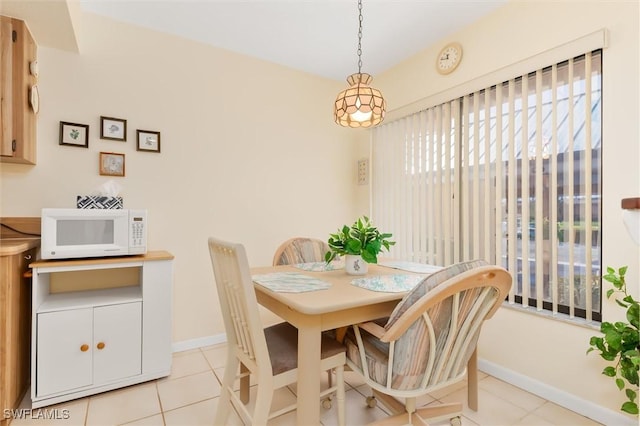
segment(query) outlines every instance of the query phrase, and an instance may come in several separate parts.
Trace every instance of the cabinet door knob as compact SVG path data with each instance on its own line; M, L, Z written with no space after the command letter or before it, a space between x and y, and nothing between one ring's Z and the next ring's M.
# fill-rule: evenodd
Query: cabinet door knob
M24 259L27 260L31 260L32 257L31 254L28 254L24 256Z
M100 341L97 345L97 349L101 350L105 347L105 343L101 342Z
M81 345L80 349L82 352L86 352L89 348L89 345L85 344Z

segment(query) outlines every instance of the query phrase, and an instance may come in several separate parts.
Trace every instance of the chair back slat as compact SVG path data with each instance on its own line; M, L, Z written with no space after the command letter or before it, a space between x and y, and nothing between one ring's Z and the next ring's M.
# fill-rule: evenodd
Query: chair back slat
M224 284L224 293L228 304L234 331L233 336L233 340L238 348L245 354L249 354L249 352L246 348L247 344L242 328L241 320L239 318L239 314L241 311L238 305L235 295L236 290L226 282Z
M426 311L411 325L397 341L396 346L396 361L392 368L394 373L392 381L386 385L396 389L413 389L425 386L433 382L435 377L439 376L448 355L451 351L453 343L449 338L455 325L456 310L454 308L454 298L452 297Z
M223 280L221 284L227 299L230 315L233 325L235 343L240 351L245 354L251 359L255 359L250 335L247 329L247 322L244 313L246 310L246 304L242 296L242 288L240 284L240 280L236 273L238 268L235 261L236 255L232 250L222 249L220 263L222 267Z
M395 341L392 341L391 343L390 341L388 366L392 366L393 365L395 352L394 350L395 346ZM393 369L391 368L387 368L387 374L386 383L388 384L392 383Z
M456 293L449 299L451 304L451 312L448 320L449 323L447 327L441 330L435 330L438 334L437 341L441 342L441 348L437 349L435 362L436 366L431 374L427 384L439 381L446 367L447 362L450 358L455 342L456 331L458 327L459 303L459 294ZM427 311L427 315L431 315L431 310Z
M464 297L471 300L472 306L467 316L460 326L456 339L456 345L452 353L457 355L449 360L449 365L445 373L446 379L452 379L464 373L469 359L475 349L480 333L482 324L488 313L496 301L497 292L491 287L482 288L481 294L477 297ZM465 296L471 293L466 291Z
M432 382L439 382L451 379L464 372L464 370L455 372L454 376L451 376L453 366L458 359L464 358L464 354L459 353L462 347L463 347L466 333L471 326L476 323L481 324L482 320L476 321L475 313L478 307L475 302L477 295L480 291L479 289L473 289L457 293L452 296L457 303L453 315L456 319L455 324L452 320L452 326L447 337L452 343L451 351L445 354L441 354L440 359L443 364L443 368L439 372L439 376L432 378Z
M429 315L425 312L422 317L423 320L428 331L427 334L430 340L428 350L429 351L428 356L427 363L420 387L425 388L428 382L429 377L431 377L433 370L437 360L436 353L435 334L433 324Z

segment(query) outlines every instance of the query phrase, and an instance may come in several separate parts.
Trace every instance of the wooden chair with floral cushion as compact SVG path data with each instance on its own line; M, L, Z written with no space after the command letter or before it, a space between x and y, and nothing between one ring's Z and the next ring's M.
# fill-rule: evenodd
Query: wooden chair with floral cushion
M240 244L230 243L210 237L208 243L222 316L224 321L228 348L221 393L214 422L215 425L226 425L232 404L243 419L252 425L266 425L268 420L292 410L296 408L296 403L275 412L270 412L274 390L297 382L298 338L297 328L285 322L264 329L260 318L257 300L244 247ZM327 336L323 336L321 344L321 371L336 370L337 384L321 392L322 397L337 391L338 407L338 424L345 425L344 388L343 376L345 361L345 349L343 345ZM238 396L234 390L235 381L246 379L251 373L257 377L257 394L253 410L249 409L242 394Z
M324 260L325 253L329 250L327 243L319 239L304 237L295 237L283 242L276 250L273 260L273 266L325 261Z
M413 424L426 425L426 418L435 421L450 419L452 424L459 423L462 410L462 403L444 404L420 408L416 407L416 398L445 387L464 379L469 359L475 351L483 322L492 317L507 295L512 285L512 277L505 269L487 264L483 261L470 261L456 264L435 273L424 279L400 301L386 322L378 321L354 325L346 335L344 342L347 347L347 365L353 370L360 373L377 398L397 415L374 424ZM376 404L372 396L368 401L370 407ZM405 404L401 403L395 398L404 398Z

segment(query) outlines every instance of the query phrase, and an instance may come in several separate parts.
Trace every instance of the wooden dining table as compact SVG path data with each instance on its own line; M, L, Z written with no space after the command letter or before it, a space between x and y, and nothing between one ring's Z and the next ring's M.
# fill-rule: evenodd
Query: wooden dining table
M320 421L320 401L321 379L320 369L321 353L321 332L389 316L396 305L407 292L390 292L374 291L353 285L351 281L360 277L346 274L344 268L328 271L314 272L300 269L292 265L284 266L257 267L251 269L252 276L277 272L295 272L310 276L331 284L328 289L296 293L286 292L276 292L254 282L258 303L293 325L298 329L298 369L306 374L298 374L297 395L297 425L318 425ZM477 374L476 351L468 365L469 405L472 409L477 410ZM367 277L382 275L411 274L415 273L374 264L369 264Z

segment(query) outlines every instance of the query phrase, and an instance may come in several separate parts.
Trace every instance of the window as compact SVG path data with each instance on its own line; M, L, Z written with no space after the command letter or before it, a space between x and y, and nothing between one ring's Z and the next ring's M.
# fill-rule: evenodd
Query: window
M392 255L414 261L444 265L477 257L504 266L513 274L515 282L509 298L510 303L592 320L600 320L601 226L601 141L602 91L601 54L599 50L533 72L424 110L378 127L373 132L372 214L378 226L393 232L397 242Z

